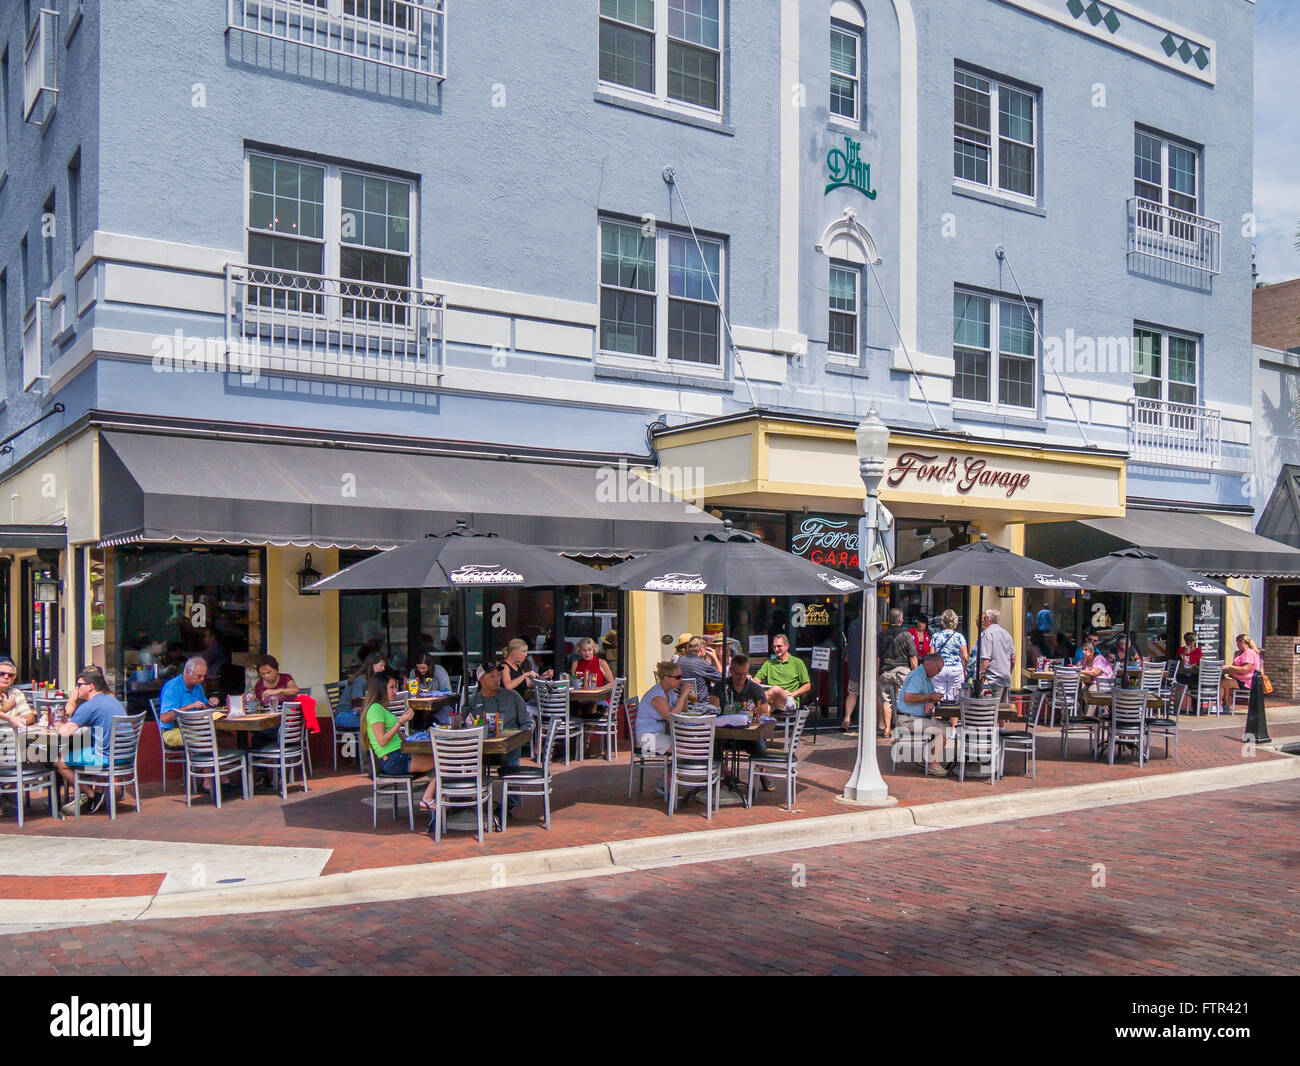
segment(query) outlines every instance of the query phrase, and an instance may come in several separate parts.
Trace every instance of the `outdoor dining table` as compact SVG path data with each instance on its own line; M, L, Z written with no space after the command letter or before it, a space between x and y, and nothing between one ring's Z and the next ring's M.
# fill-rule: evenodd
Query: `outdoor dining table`
M496 737L485 738L483 748L484 755L503 755L521 748L527 743L532 734L530 730L513 730ZM403 739L401 751L411 754L433 755L432 739L414 740Z
M214 726L217 732L231 733L237 736L257 732L278 726L281 717L279 713L267 713L247 714L240 716L230 716L227 712L217 711L213 714Z
M457 704L460 698L459 694L454 692L441 695L412 696L408 695L406 699L408 708L415 712L415 718L421 729L428 729L435 714L441 709Z

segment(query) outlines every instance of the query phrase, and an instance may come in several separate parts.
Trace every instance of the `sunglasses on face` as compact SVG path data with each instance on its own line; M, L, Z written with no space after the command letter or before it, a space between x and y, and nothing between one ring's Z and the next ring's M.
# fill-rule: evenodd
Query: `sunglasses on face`
M9 678L7 679L12 679L16 677L16 673L12 672L0 672L0 679Z

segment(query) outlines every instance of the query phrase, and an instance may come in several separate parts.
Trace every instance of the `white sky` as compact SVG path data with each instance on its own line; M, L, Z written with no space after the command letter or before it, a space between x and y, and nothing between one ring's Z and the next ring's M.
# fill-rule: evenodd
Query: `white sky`
M1256 0L1254 116L1254 206L1257 220L1256 259L1260 281L1274 282L1300 276L1300 254L1294 245L1300 224L1300 104L1300 0Z

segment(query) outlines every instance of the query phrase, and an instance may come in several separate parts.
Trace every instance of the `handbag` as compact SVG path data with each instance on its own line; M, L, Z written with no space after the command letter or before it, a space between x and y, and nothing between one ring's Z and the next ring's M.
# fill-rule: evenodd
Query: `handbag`
M1265 696L1273 693L1273 686L1265 673L1261 669L1259 675L1263 688L1262 690Z

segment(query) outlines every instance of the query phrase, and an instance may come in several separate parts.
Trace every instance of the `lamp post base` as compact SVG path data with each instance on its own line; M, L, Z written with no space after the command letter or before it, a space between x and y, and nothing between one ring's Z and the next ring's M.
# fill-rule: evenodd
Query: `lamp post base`
M845 794L834 797L835 802L854 807L887 807L897 805L898 799L888 793L887 787L847 789Z

